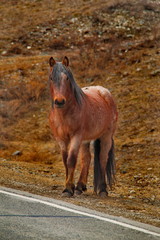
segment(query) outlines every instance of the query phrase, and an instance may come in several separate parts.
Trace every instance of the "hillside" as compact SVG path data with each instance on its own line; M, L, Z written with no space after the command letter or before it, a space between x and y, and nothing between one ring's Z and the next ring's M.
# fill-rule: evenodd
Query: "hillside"
M61 199L64 180L64 169L58 147L51 134L48 123L48 116L51 106L48 85L48 74L49 70L48 61L50 55L60 61L66 54L70 59L71 65L75 78L81 87L89 85L102 85L110 90L116 99L119 113L119 121L115 138L117 170L116 183L106 200L93 195L93 179L92 166L88 186L88 191L82 196L64 200L108 213L127 217L158 226L159 222L160 190L159 192L160 176L159 166L160 162L160 40L160 0L151 1L125 0L111 0L107 1L101 0L74 0L62 1L36 0L32 1L26 0L1 0L0 5L1 10L0 41L0 143L0 185L7 186Z

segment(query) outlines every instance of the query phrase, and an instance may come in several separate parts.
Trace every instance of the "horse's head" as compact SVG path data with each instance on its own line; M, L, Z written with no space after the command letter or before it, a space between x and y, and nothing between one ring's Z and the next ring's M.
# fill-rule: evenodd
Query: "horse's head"
M50 78L50 85L52 101L55 107L57 108L61 108L65 106L66 102L68 99L70 91L70 84L68 80L68 74L69 68L68 70L69 63L69 59L66 57L64 57L62 62L57 62L51 57L49 61L50 67L51 67Z
M50 82L50 86L52 102L53 106L57 108L62 108L66 106L66 104L71 102L75 100L79 103L81 102L81 100L83 93L81 89L82 88L79 88L74 79L71 71L69 68L69 59L65 56L62 61L63 62L56 62L52 56L49 60L49 64L51 69L49 78Z

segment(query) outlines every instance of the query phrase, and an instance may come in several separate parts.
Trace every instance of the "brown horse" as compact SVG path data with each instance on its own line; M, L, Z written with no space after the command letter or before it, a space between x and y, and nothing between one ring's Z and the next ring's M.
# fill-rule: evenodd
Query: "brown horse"
M50 67L50 72L49 79L52 103L52 107L49 118L51 129L61 149L62 156L66 172L66 181L65 188L63 192L63 196L72 196L75 190L77 194L80 194L86 190L87 178L88 176L90 163L91 159L90 146L91 141L94 140L94 191L100 195L105 196L108 194L107 189L107 184L111 187L114 180L115 174L114 148L113 135L115 131L118 114L115 103L110 92L107 89L100 86L94 86L86 87L81 89L76 83L69 67L69 59L65 56L62 62L57 62L51 57L49 61ZM77 161L79 150L81 150L81 173L76 188L74 184L74 173Z

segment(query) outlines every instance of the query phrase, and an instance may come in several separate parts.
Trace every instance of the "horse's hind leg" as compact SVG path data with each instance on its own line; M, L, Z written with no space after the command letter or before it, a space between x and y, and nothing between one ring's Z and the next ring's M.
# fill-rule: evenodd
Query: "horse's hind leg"
M80 195L82 192L87 190L86 186L87 182L88 175L89 171L89 169L91 158L90 147L90 143L83 143L81 146L81 157L80 155L81 159L81 172L77 185L76 190L76 194Z
M112 142L112 137L107 135L108 136L103 136L100 140L100 167L101 173L99 181L99 188L98 186L99 191L98 194L103 197L103 196L107 196L108 194L107 190L106 177L106 170L109 154L110 148L111 150Z

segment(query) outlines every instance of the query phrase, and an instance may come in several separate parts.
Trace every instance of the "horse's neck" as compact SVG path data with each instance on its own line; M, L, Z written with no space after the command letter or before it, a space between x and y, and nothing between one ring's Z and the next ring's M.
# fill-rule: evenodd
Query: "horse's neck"
M79 117L81 110L77 102L72 103L74 102L71 103L73 104L70 104L67 106L63 108L60 109L56 109L55 107L54 111L58 119L62 122L66 122L66 121L68 118L71 122L72 120L74 121L79 118Z

